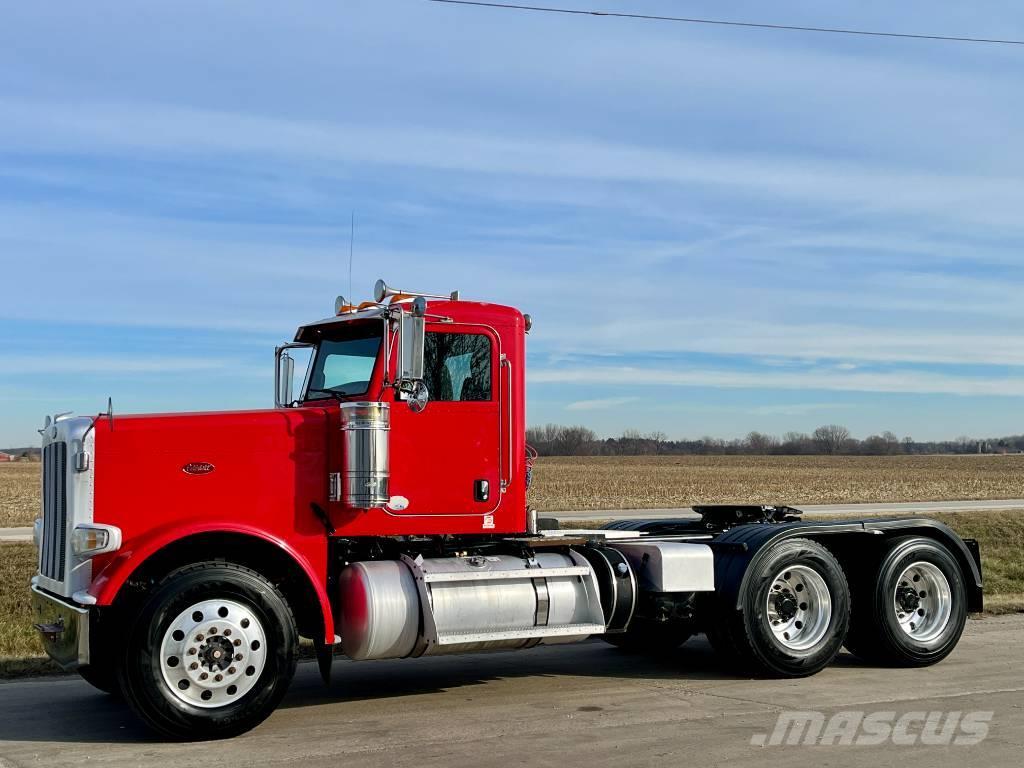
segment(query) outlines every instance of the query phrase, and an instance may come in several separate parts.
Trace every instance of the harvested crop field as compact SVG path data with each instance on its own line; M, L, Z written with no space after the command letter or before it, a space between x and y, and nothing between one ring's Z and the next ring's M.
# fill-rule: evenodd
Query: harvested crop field
M29 526L39 514L40 504L40 480L41 464L37 462L18 462L0 465L0 527Z
M662 456L640 457L548 457L537 460L529 503L542 511L593 509L684 507L699 503L837 504L841 503L1005 499L1024 498L1024 455L888 456L880 457L826 456Z

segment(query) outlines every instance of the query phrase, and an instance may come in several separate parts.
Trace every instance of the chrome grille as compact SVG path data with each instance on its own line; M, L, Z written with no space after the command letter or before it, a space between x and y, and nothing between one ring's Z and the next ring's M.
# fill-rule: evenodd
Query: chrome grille
M67 510L67 442L54 442L43 448L43 526L40 559L40 571L43 576L58 581L64 581L66 562Z

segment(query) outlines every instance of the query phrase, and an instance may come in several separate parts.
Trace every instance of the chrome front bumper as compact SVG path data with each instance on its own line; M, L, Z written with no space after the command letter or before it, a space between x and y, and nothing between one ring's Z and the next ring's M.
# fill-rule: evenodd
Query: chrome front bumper
M64 601L32 585L32 608L35 621L34 627L39 631L47 654L66 671L89 664L89 642L90 614L88 609Z

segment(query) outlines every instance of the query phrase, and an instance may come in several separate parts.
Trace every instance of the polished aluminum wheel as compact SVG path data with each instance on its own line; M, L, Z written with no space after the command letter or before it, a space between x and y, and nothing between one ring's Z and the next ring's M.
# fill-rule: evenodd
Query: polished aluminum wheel
M781 570L773 580L768 593L766 610L771 630L780 644L791 650L802 651L814 647L825 637L832 617L832 599L827 585L822 575L809 566L797 565Z
M944 631L952 616L952 589L943 571L932 562L921 561L910 564L900 575L893 592L893 604L897 619L903 631L915 640L924 643L932 642Z
M193 707L211 708L225 706L239 699L254 687L264 667L267 650L266 634L256 614L248 607L232 600L208 600L196 604L181 612L168 628L162 640L160 662L163 679L174 696Z

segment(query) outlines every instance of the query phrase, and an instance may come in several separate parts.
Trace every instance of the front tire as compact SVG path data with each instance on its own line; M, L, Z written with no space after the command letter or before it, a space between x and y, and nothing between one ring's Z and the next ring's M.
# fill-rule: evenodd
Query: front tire
M758 675L773 677L793 678L814 675L833 661L841 648L848 629L850 617L850 592L842 567L825 547L811 540L797 538L783 541L775 545L754 563L746 579L738 611L732 606L720 606L716 621L707 631L713 647L730 661Z
M172 738L195 740L230 737L252 729L271 713L283 697L295 672L298 655L298 636L292 612L281 592L259 573L242 566L218 561L189 565L166 576L142 607L128 634L123 662L119 667L120 686L129 704L150 727Z
M848 650L863 660L883 665L913 667L934 664L948 656L960 639L967 620L966 586L960 566L947 548L933 539L922 537L901 537L890 543L883 551L876 568L868 568L854 586L854 620L846 644Z

